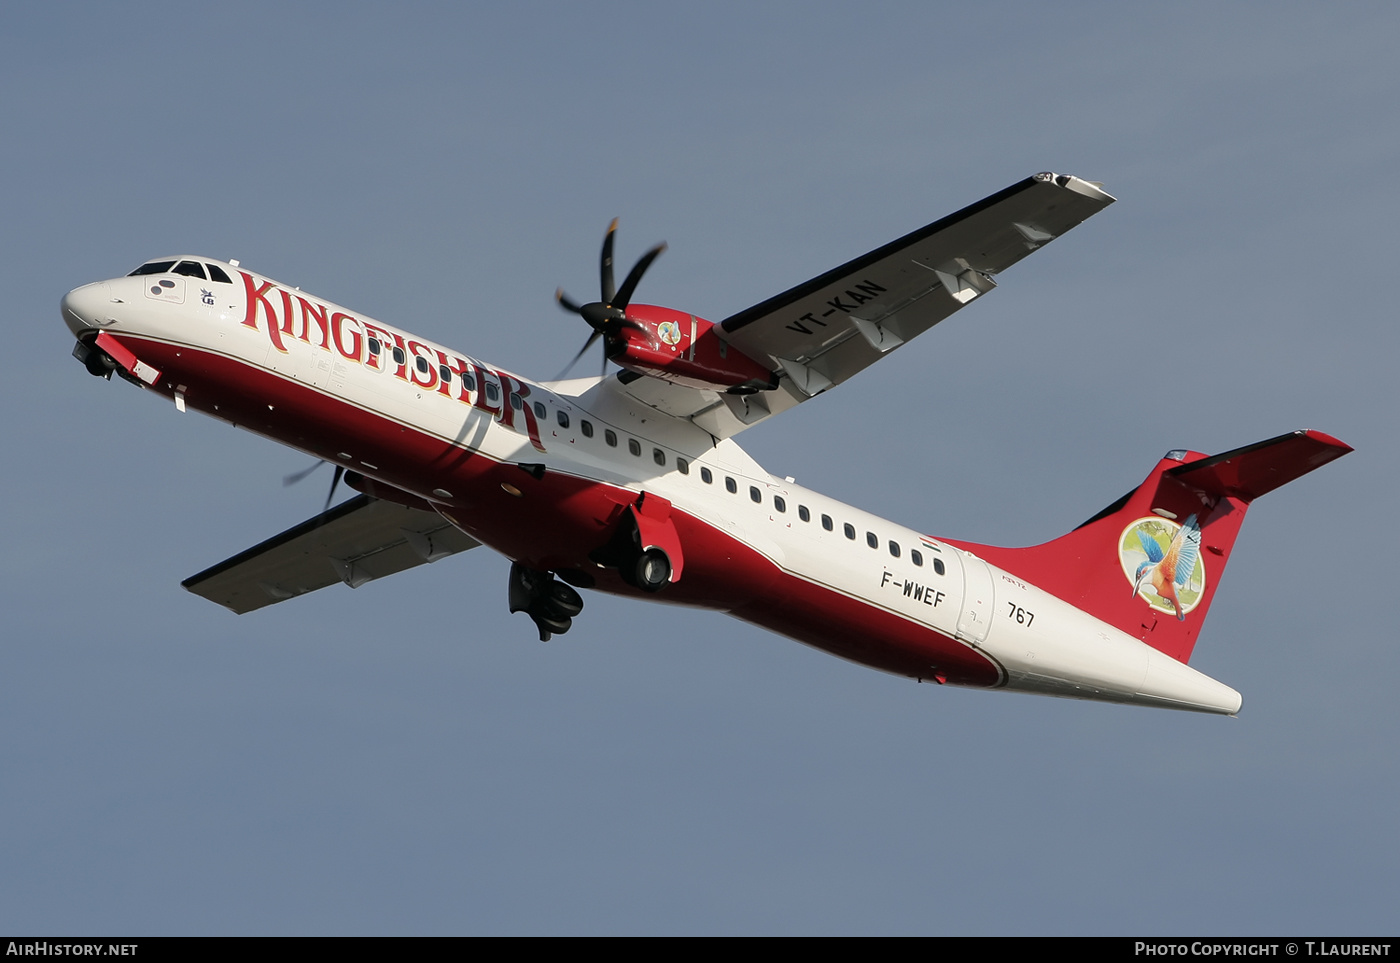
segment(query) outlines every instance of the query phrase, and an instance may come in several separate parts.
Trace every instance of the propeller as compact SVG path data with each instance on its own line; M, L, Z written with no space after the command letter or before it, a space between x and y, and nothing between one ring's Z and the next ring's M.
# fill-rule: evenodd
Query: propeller
M621 334L627 328L644 331L644 327L626 317L626 309L640 280L653 261L667 248L664 242L648 250L629 271L620 288L615 286L613 268L613 244L618 221L614 219L609 226L603 243L600 260L600 300L580 305L568 297L561 288L556 291L556 299L563 309L579 315L589 324L593 331L580 350L555 380L561 380L599 339L603 339L602 374L606 374L607 361L622 347Z
M288 487L301 481L327 462L323 460L319 460L308 468L301 471L284 476L283 481L284 487ZM344 474L345 470L341 465L336 465L332 481L322 513L329 510L336 490Z

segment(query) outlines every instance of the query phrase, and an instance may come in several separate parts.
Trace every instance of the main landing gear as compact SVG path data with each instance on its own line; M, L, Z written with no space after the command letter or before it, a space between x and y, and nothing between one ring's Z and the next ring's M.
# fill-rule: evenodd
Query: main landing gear
M509 604L511 613L526 612L535 623L540 633L540 641L549 641L552 635L566 633L571 627L573 618L579 614L583 606L583 599L571 586L555 579L552 573L536 571L513 562L509 577Z
M679 577L683 567L679 538L669 517L671 503L666 499L642 494L624 510L607 542L589 554L590 561L598 567L615 569L623 582L647 593L656 593ZM570 586L593 587L594 577L587 570L567 568L559 570L557 582L553 572L531 569L517 562L512 564L509 583L510 612L527 612L539 630L541 641L548 641L552 635L566 633L583 606L582 597Z
M658 545L648 543L643 534L641 525L646 518L630 507L622 518L608 543L591 553L590 558L594 563L609 568L615 568L625 583L649 593L658 592L671 581L673 566L672 558ZM674 540L674 530L666 526ZM658 530L661 524L652 522Z
M629 569L622 570L623 577L631 584L648 592L657 592L668 583L671 575L671 562L664 552L656 548L650 548L638 555Z

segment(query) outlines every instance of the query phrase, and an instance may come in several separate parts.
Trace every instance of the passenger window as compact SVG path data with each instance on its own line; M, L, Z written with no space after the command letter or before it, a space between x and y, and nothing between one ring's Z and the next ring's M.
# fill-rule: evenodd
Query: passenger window
M474 374L468 373L463 375L464 385L468 391L476 391L476 380Z
M762 503L762 494L758 488L754 486L750 486L749 492L752 501L756 503Z
M846 523L843 526L843 530L846 537L851 540L855 540L856 536L856 531L853 525Z
M785 513L786 509L785 499L781 496L774 496L773 502L775 510L780 513Z
M677 470L682 474L689 475L689 463L685 458L677 457L676 463Z
M439 365L439 375L442 383L450 385L452 381L452 369L445 365Z
M416 366L420 373L427 374L431 368L430 364L426 358L420 355L416 357Z
M866 532L866 540L869 547L873 549L878 548L879 541L876 535L872 532Z
M726 490L730 493L737 493L737 482L731 477L726 476L725 483Z
M561 409L556 412L556 420L560 427L564 428L568 428L570 424L570 420L568 414L563 410Z
M547 410L544 404L536 401L533 405L534 412L537 418L542 420L547 418Z
M393 359L397 365L404 365L406 362L406 352L400 347L394 346L392 350Z
M580 429L583 435L590 438L594 436L594 429L590 421L582 418L580 425Z
M921 552L918 550L911 550L910 559L914 565L922 567L923 563L923 558Z
M901 549L897 542L891 540L889 543L889 550L892 557L899 558L901 554Z
M700 474L702 481L706 484L711 484L713 481L713 476L711 470L702 466L700 470Z
M659 466L665 466L666 462L666 457L664 451L659 448L653 448L653 461Z
M191 261L181 261L174 269L173 273L189 277L197 278L203 280L207 280L202 264Z
M212 264L207 265L209 273L209 280L231 284L232 282L228 275L219 266Z
M640 457L642 453L640 442L634 438L629 438L628 445L628 451L634 456Z
M618 442L616 433L611 429L605 429L605 433L604 436L606 444L611 447L616 447Z
M382 345L380 341L373 337L368 338L368 350L370 355L376 356L380 353Z
M810 522L810 513L808 509L805 505L799 505L798 510L798 515L801 521L806 522Z
M833 530L833 521L829 515L823 514L821 517L821 522L823 529L829 532Z
M945 567L942 559L934 557L932 561L934 571L940 576L945 574Z
M518 411L524 409L524 403L518 394L512 393L510 396L510 404L512 408Z
M485 385L486 394L489 402L494 403L498 401L500 396L500 391L499 386L491 382L486 382Z

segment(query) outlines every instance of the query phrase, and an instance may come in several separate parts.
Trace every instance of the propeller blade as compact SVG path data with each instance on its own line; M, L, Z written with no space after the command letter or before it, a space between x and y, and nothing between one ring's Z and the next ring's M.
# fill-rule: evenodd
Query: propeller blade
M283 481L284 487L288 487L301 481L324 464L325 460L318 460L309 467L301 471L284 476Z
M601 332L595 330L587 340L582 348L562 371L553 380L557 381L562 380L575 365L591 347L596 340L601 336Z
M630 303L630 299L641 278L655 258L666 250L667 246L663 241L645 253L634 266L625 279L622 286L609 302L613 307L624 309Z
M578 314L582 314L582 307L571 300L560 287L556 292L556 300L563 309Z
M615 293L613 266L613 247L614 237L618 222L614 217L606 233L601 254L600 265L601 301L605 304L611 304Z
M563 309L581 316L594 331L583 347L554 380L562 380L599 338L603 339L601 376L606 376L608 361L626 350L627 341L623 333L629 329L647 334L648 327L625 316L626 308L640 281L656 257L666 250L667 244L661 243L647 251L636 263L626 277L620 290L616 287L613 266L614 243L618 220L614 217L605 235L600 256L600 300L579 305L568 297L561 288L556 290L555 299Z
M331 505L336 489L344 474L345 470L342 466L337 464L330 489L328 493L325 505L322 512L328 511Z

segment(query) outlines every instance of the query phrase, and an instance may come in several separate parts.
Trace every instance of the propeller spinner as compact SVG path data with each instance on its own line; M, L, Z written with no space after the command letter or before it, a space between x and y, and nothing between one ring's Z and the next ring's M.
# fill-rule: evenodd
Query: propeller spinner
M618 221L614 219L609 226L603 243L600 260L600 300L579 305L567 296L561 288L556 293L556 299L563 309L580 315L594 330L583 346L556 380L562 379L599 338L603 339L602 373L606 374L607 361L624 346L622 331L627 328L644 331L644 327L626 317L626 309L641 278L650 265L667 247L664 242L648 250L629 271L620 289L615 286L613 268L613 243Z

